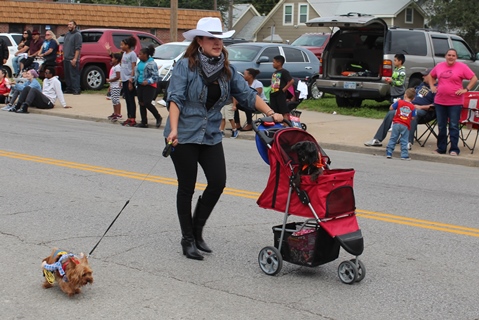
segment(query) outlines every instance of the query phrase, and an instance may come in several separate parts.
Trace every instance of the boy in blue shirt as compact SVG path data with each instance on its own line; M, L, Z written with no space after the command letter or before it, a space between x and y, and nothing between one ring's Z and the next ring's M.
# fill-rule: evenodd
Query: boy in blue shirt
M416 115L416 111L414 105L410 102L415 96L415 92L414 88L407 89L403 100L398 100L390 106L390 110L396 110L393 120L392 130L389 142L386 151L386 158L391 159L396 144L399 138L401 148L401 160L410 160L408 153L408 143L411 121Z

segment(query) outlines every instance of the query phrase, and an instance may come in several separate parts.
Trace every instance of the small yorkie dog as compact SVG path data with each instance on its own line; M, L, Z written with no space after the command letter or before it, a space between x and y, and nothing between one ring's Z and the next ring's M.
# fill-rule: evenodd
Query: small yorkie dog
M311 141L300 141L293 145L291 148L292 151L296 152L298 159L298 163L299 167L298 174L298 178L299 180L301 175L309 175L311 180L311 181L315 182L322 173L324 166L320 159L319 151L315 143Z
M60 289L70 297L81 292L81 287L89 283L93 284L92 270L89 265L87 257L82 253L78 256L68 252L54 248L50 256L43 259L42 268L45 279L43 286L45 288L51 288L56 280L58 282Z

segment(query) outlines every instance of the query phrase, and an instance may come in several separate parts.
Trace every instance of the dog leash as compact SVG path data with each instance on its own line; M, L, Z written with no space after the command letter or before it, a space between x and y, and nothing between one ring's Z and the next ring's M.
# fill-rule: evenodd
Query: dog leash
M119 217L123 211L130 202L131 198L133 197L144 182L150 175L153 170L154 169L161 158L159 156L158 159L148 173L143 179L136 189L130 197L126 202L120 211L111 223L102 236L96 244L89 253L87 257L89 258L102 240Z

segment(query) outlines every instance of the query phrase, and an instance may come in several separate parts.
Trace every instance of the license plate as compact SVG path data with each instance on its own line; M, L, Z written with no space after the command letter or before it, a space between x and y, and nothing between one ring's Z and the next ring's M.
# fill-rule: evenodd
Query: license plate
M344 82L344 88L347 89L356 89L356 82Z

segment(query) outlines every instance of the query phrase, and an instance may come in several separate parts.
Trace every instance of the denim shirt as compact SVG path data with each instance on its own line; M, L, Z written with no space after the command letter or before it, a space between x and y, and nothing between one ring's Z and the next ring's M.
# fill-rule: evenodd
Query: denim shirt
M149 85L151 85L156 84L159 78L159 74L157 65L152 57L150 57L147 61L143 62L144 61L140 61L137 65L135 71L135 76L134 83L138 85L141 84L145 80L147 80Z
M255 111L256 91L250 88L245 80L236 70L233 66L230 66L232 76L230 80L227 80L225 75L220 76L218 80L221 92L220 98L208 111L205 105L207 98L207 87L204 82L198 67L194 67L192 71L188 66L188 58L183 58L174 67L167 93L167 104L169 108L169 102L175 102L179 109L180 113L178 121L178 140L180 144L192 143L197 144L215 145L222 141L222 135L219 128L221 123L222 117L221 110L231 96L238 100L238 103L249 109ZM164 138L167 138L171 131L169 116L164 131Z

